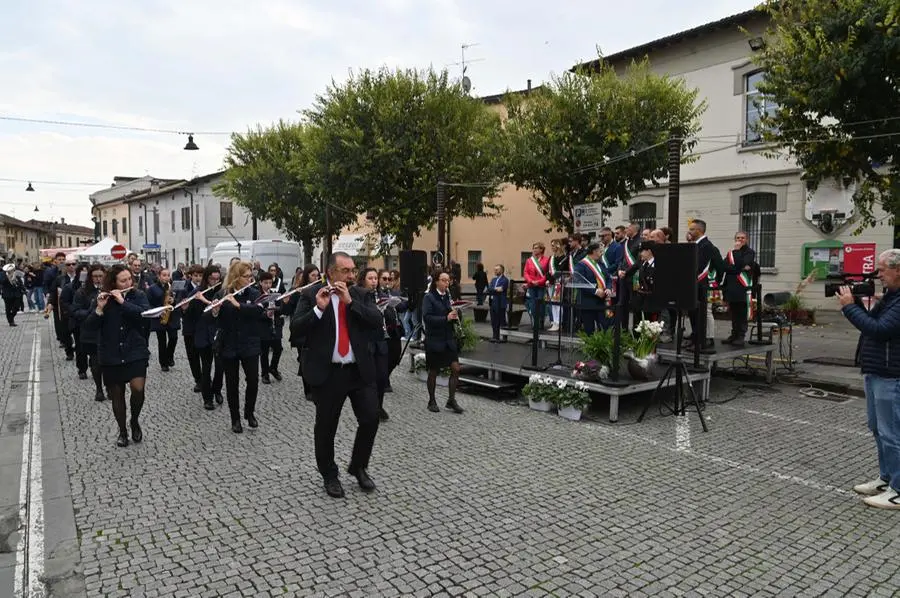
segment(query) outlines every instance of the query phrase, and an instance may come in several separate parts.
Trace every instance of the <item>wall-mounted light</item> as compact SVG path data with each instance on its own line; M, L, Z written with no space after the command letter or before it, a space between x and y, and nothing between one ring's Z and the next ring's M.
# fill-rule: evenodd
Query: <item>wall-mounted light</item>
M188 134L188 141L184 148L184 150L192 151L199 150L199 149L198 145L194 142L192 134Z
M748 44L751 50L755 52L762 50L765 46L765 40L761 37L755 37L748 40Z

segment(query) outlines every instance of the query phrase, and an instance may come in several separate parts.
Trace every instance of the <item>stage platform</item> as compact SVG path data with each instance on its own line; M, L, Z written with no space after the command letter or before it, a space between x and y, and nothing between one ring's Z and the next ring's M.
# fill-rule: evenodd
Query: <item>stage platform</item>
M481 341L475 351L461 355L459 360L461 365L486 371L489 380L500 381L504 375L518 378L523 385L531 375L536 373L556 379L575 380L571 375L573 364L554 365L557 360L557 352L539 348L538 352L537 369L531 368L532 354L531 345L522 343L505 343L495 344ZM659 385L659 380L665 372L666 365L657 365L653 381L637 381L629 379L624 362L621 367L620 378L624 386L613 386L597 382L584 382L589 390L609 397L609 422L618 421L619 402L622 397L655 391ZM710 373L708 369L690 371L690 381L699 397L703 398L707 396ZM414 371L414 356L423 350L409 347L410 371ZM674 376L664 383L664 389L674 385Z

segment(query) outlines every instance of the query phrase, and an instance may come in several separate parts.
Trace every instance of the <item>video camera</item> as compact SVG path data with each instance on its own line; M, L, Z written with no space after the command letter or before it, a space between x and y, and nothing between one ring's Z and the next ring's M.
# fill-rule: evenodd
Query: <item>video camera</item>
M851 292L854 297L862 298L873 297L875 294L875 286L874 281L877 276L878 271L866 274L843 274L841 277L842 282L827 282L825 285L825 297L833 297L842 286L848 286Z

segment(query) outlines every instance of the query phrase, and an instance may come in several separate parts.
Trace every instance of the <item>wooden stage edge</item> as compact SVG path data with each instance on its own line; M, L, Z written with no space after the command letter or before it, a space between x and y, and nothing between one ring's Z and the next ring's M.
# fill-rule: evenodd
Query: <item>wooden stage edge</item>
M514 363L504 363L498 359L490 360L484 356L472 355L460 355L459 361L461 365L486 370L489 380L499 380L502 374L527 379L536 373L557 380L573 381L570 366L558 369L552 367L542 371L535 371L527 366ZM610 401L609 414L609 421L614 423L618 421L620 397L654 391L660 386L660 381L657 379L644 382L634 382L626 386L611 386L600 383L583 381L590 391L608 396ZM693 386L700 397L706 397L709 390L710 370L690 372L688 382ZM410 371L414 371L414 359L416 354L425 352L421 349L411 347L408 349L410 364ZM675 385L674 376L670 376L663 384L664 389ZM497 345L502 348L507 345ZM699 382L701 388L696 388ZM689 368L691 364L686 362Z

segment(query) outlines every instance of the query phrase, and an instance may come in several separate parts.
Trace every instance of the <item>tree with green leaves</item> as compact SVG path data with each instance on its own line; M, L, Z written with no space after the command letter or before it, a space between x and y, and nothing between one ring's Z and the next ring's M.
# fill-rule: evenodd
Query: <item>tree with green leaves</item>
M807 183L814 188L823 181L834 180L856 185L854 200L862 228L876 222L874 206L880 204L894 218L900 211L900 161L896 150L900 147L900 4L895 0L806 0L770 2L764 7L771 17L765 46L754 58L766 74L758 89L777 105L761 121L763 139L785 149L804 171Z
M280 121L268 128L259 127L244 134L233 133L225 162L227 168L222 181L215 189L216 193L229 197L249 211L257 219L270 221L303 247L305 261L310 262L313 249L326 234L325 202L321 200L306 175L310 170L305 166L308 159L306 148L309 131L304 125ZM334 214L332 224L337 230L355 220L355 215L338 212Z
M448 188L447 212L449 216L477 217L497 213L498 207L493 202L499 181L498 142L500 135L500 118L481 102L466 95L458 83L450 81L446 72L380 69L376 71L366 70L352 75L346 83L330 85L304 113L312 127L310 145L310 179L316 181L317 192L346 211L367 215L376 231L404 249L410 249L421 228L434 226L436 218L436 191L439 180L457 185Z
M594 70L582 68L556 76L549 83L527 94L506 94L508 118L505 129L505 151L508 180L520 187L531 190L537 207L553 226L571 233L574 229L573 205L600 202L605 212L667 176L667 140L674 129L682 135L683 155L696 143L690 139L700 130L699 118L705 109L705 102L698 102L697 90L688 88L682 80L654 74L646 61L632 64L620 75L601 59Z

